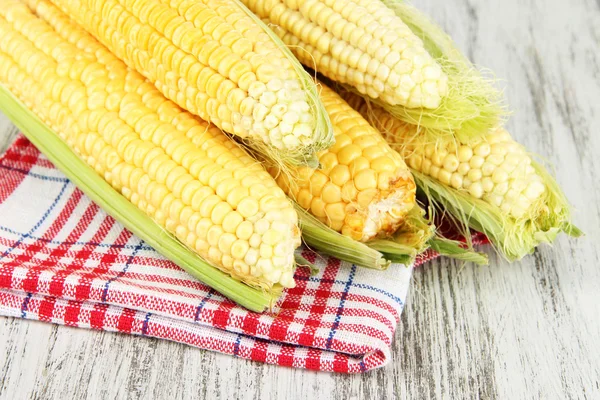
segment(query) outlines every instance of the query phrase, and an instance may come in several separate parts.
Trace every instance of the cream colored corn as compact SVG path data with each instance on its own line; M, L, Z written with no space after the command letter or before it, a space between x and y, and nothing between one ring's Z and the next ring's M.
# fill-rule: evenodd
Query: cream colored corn
M313 133L316 123L297 73L290 62L273 41L235 2L228 0L166 0L52 0L56 5L93 35L116 55L145 76L167 97L183 108L235 135L263 142L276 148L293 151L313 144Z
M277 174L277 170L272 170L272 174L277 176L278 184L303 207L332 228L356 240L366 241L375 237L394 232L415 204L415 183L405 163L398 153L392 150L377 130L347 104L336 92L321 84L320 97L333 125L336 143L329 150L319 153L320 170L314 170L307 167L299 167L292 179L286 174Z
M303 64L336 81L354 86L360 93L380 99L391 105L400 105L412 108L437 108L447 92L447 79L440 67L425 49L422 42L399 17L379 0L242 0L254 13L272 23L271 27L290 48Z
M29 5L39 18L25 5L15 0L6 0L0 10L0 82L7 87L50 126L86 161L114 187L181 241L222 270L249 284L265 288L280 284L285 287L293 287L294 250L300 243L297 214L283 192L265 170L217 128L193 116L162 96L156 88L135 71L129 68L46 0L28 0Z
M532 160L523 146L514 141L505 129L499 128L492 130L479 141L468 145L453 141L442 141L436 144L428 143L424 135L418 135L416 126L399 121L377 106L368 107L364 100L352 94L343 94L349 103L366 117L371 119L390 144L402 154L411 168L455 189L467 192L475 198L484 200L489 204L499 208L505 215L517 218L525 217L533 211L534 205L542 196L546 189L541 176L537 174L532 164Z

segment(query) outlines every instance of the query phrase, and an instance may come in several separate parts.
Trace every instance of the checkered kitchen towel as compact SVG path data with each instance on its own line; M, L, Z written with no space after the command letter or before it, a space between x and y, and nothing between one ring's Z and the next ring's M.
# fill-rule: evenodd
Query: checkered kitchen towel
M363 372L386 364L390 359L390 346L406 297L412 269L396 264L384 272L362 269L332 258L324 259L307 250L302 254L320 268L319 275L311 276L306 268L298 268L296 275L297 287L287 290L271 312L260 314L245 310L196 280L159 254L104 213L70 182L24 137L20 136L0 160L0 314L72 326L163 338L248 359L286 366L349 373Z

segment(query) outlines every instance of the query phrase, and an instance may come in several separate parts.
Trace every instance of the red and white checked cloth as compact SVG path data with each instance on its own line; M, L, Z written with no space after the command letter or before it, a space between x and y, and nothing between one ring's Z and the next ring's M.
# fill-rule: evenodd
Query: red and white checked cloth
M19 317L72 326L127 333L171 340L248 359L286 366L349 373L362 372L385 365L390 359L390 347L409 287L411 268L395 264L384 272L363 269L332 258L324 259L307 250L302 255L320 267L320 273L311 277L307 268L299 268L296 273L297 287L286 291L271 312L262 314L247 311L196 280L164 258L102 211L71 183L23 136L19 136L0 160L0 315Z

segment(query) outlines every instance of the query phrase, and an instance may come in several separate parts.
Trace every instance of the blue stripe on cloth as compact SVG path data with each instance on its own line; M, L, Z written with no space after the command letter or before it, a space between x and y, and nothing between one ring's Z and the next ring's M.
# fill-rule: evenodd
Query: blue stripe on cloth
M17 172L29 176L46 181L59 182L69 182L66 177L56 177L38 174L32 172L28 170L12 167L4 165L0 165L0 168L3 169L14 172Z
M351 286L354 287L374 291L392 299L402 307L404 306L403 300L391 293L384 290L367 284L359 283L351 283ZM349 283L342 280L336 280L324 278L312 277L299 276L294 278L297 280L309 281L317 283L325 282L335 284L345 284Z
M102 302L106 302L109 286L110 284L124 275L127 271L135 257L142 247L144 242L140 238L138 245L134 249L132 253L128 258L122 271L118 273L115 277L109 279L105 284L103 291L102 298Z
M6 227L0 226L0 231L4 231L16 235L22 235L26 237L37 241L41 241L49 244L64 245L70 245L80 246L91 245L97 247L103 247L121 249L134 249L137 247L133 245L123 245L111 243L101 243L86 241L72 241L54 240L48 239L25 233L18 232ZM148 251L154 249L151 247L146 245L142 246L141 250Z
M237 357L239 353L239 349L241 341L243 335L240 333L238 333L237 336L236 340L234 344L234 351L233 355Z
M207 294L203 297L201 301L197 307L195 314L194 321L198 321L201 311L204 307L207 301L211 298L214 293L215 295L215 290L211 288Z
M361 372L365 372L366 370L366 366L364 361L364 357L360 362L359 365Z
M142 335L146 335L148 327L149 319L150 318L152 314L149 312L148 312L145 317L143 324L141 333Z
M27 295L24 300L21 306L21 318L26 318L26 314L28 306L28 304L32 296L32 293L27 293Z
M326 349L330 349L332 342L334 336L337 330L344 308L345 301L352 284L356 271L357 267L353 263L350 273L349 278L345 285L344 289L341 296L340 303L336 312L336 316L330 332L326 344Z
M58 195L50 206L43 215L42 217L30 231L25 234L21 235L19 239L0 256L0 259L3 259L19 246L26 238L31 236L44 222L48 217L52 211L56 206L64 194L69 183L70 182L66 181L60 191Z

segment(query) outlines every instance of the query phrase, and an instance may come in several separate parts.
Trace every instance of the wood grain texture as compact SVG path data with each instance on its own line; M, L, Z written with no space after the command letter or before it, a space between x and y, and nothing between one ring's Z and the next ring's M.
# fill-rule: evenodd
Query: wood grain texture
M600 230L600 4L597 0L452 0L448 1L420 0L415 4L435 18L454 38L471 59L494 70L505 86L508 100L515 111L508 127L517 139L556 166L556 175L576 209L575 220L588 236L578 241L561 237L553 247L546 246L517 264L509 265L490 253L491 267L464 266L449 260L436 260L415 271L412 291L393 345L393 363L369 374L354 376L333 375L264 365L160 340L63 327L0 317L0 398L147 399L182 398L247 399L307 399L316 398L353 399L438 398L591 399L600 397L600 278L598 241ZM4 148L16 132L4 117L0 117L0 148Z

